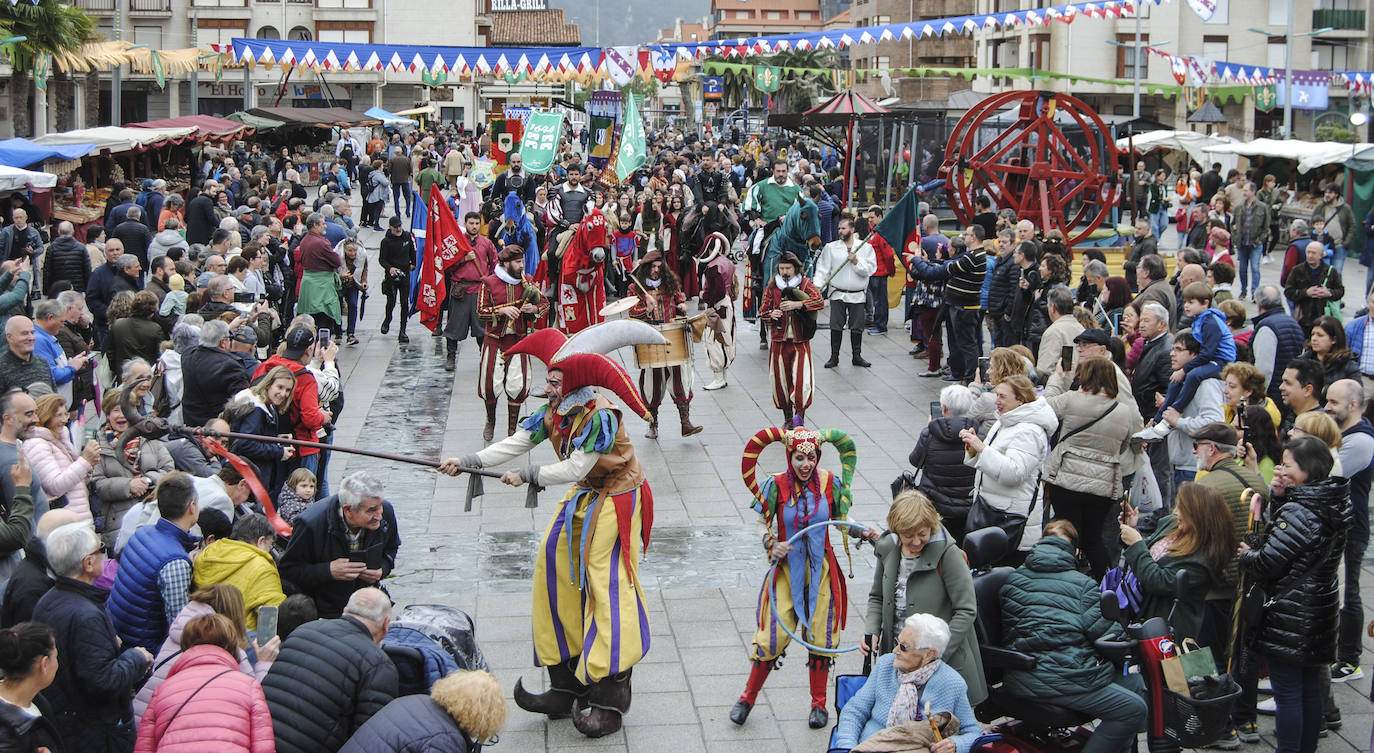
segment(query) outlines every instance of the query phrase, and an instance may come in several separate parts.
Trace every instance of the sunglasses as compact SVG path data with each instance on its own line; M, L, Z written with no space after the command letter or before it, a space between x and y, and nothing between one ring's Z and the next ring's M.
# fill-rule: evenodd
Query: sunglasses
M916 649L907 645L901 641L897 641L894 647L894 651L902 653L907 653L915 651Z
M108 546L103 542L96 548L98 549L85 556L108 555Z

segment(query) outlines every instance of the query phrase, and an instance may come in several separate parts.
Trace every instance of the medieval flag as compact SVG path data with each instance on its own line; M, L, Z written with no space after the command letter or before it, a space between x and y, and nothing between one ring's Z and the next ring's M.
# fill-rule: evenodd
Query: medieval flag
M472 250L465 234L461 231L453 213L443 198L437 185L432 185L431 189L425 239L424 260L420 272L416 306L419 312L422 325L432 332L436 331L440 318L440 310L447 298L445 275L446 270L466 257Z

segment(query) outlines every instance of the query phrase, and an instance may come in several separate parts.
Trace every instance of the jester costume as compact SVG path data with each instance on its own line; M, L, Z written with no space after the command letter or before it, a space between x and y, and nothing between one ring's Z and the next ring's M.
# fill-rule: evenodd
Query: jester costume
M679 279L667 265L660 251L652 251L646 254L632 273L638 285L640 300L629 311L629 316L652 325L669 324L683 321L678 307L685 304L686 296L681 288ZM658 439L658 412L665 393L671 383L673 401L680 415L681 434L685 437L702 432L702 427L693 425L690 420L690 403L693 398L691 366L677 365L644 369L640 371L639 382L640 393L645 397L651 418L646 438ZM655 262L662 263L660 277L656 280L650 276Z
M616 732L630 703L630 669L646 655L650 644L648 611L638 577L638 561L649 540L653 514L652 494L628 437L620 409L592 388L600 385L616 393L635 414L647 418L648 411L627 372L605 352L630 344L665 344L660 333L642 322L619 320L586 329L571 338L552 328L534 332L506 351L507 356L533 355L562 376L562 399L556 410L546 404L521 421L515 434L461 460L465 467L489 467L516 459L547 439L560 462L521 470L522 479L542 486L573 483L546 529L538 550L532 591L532 613L535 665L548 668L550 691L532 695L517 681L513 695L519 707L554 718L572 717L578 730L592 738Z
M742 478L756 501L750 506L761 515L762 543L770 555L775 544L786 541L809 526L829 520L845 521L852 501L850 487L857 459L854 441L843 432L799 427L790 430L771 428L759 431L747 443L742 460ZM744 691L730 714L734 723L743 725L765 680L792 639L788 630L814 646L831 651L838 649L847 614L847 588L830 541L830 527L819 527L807 532L778 563L760 590L756 614L757 628L748 654L753 666ZM811 712L808 724L813 728L824 727L829 669L834 662L831 654L811 652L808 661ZM760 485L756 478L758 458L763 449L774 442L784 442L788 459L788 470L767 477ZM840 478L818 466L823 442L833 443L840 452L842 468ZM792 454L799 451L815 454L817 465L808 480L801 480L791 465ZM848 532L858 536L865 528L853 524Z
M766 297L766 289L776 274L777 263L783 254L792 253L799 261L798 273L811 268L811 250L821 246L819 209L813 200L800 196L782 218L778 230L768 235L762 261L762 277L754 283L759 288L761 296ZM760 341L764 340L767 332L761 326Z
M548 300L541 294L532 277L526 273L517 279L506 272L504 264L517 258L528 257L528 251L519 245L508 242L498 254L498 264L492 274L483 278L478 293L478 314L486 333L482 343L477 387L479 396L484 400L487 419L483 435L484 441L491 441L494 435L496 406L501 396L505 395L508 406L508 434L514 434L520 410L529 393L529 357L525 355L510 356L506 353L529 333L536 330L548 311ZM526 302L535 306L535 313L524 313L513 319L500 311L507 307L521 308Z

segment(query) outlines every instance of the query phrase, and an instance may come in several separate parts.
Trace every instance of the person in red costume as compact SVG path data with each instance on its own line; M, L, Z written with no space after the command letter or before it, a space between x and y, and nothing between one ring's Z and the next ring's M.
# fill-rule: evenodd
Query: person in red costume
M605 265L609 246L607 222L600 210L592 208L574 230L575 235L563 254L559 290L559 305L563 332L573 334L602 321L599 311L605 306Z

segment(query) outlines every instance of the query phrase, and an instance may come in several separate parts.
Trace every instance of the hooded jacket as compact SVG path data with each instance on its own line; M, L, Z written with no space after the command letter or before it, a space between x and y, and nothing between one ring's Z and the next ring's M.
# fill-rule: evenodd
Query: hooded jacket
M1028 517L1019 547L1019 551L1028 551L1040 539L1042 526L1038 512L1043 504L1038 488L1040 481L1039 473L1049 452L1048 438L1059 425L1058 418L1046 400L1035 399L1001 415L987 436L985 450L971 457L965 457L962 463L976 469L975 492L994 508ZM1038 514L1030 514L1033 501Z
M211 606L203 602L189 601L173 621L168 634L155 656L151 675L133 699L134 720L141 720L158 687L171 675L175 666L186 652L180 648L182 633L186 625L194 619L216 613ZM237 670L260 681L270 669L272 662L259 660L256 665L250 664L246 653L240 650L237 660Z
M338 753L468 753L475 750L474 743L461 727L459 720L467 709L459 705L446 707L428 695L408 695L392 701L359 728Z
M168 251L174 248L188 249L188 243L177 230L161 230L154 235L148 247L148 252L150 259L155 259L160 256L165 256Z
M1352 520L1348 484L1344 479L1333 478L1290 488L1271 502L1270 517L1260 542L1240 556L1240 568L1263 585L1268 599L1260 627L1251 634L1252 645L1261 653L1291 663L1306 665L1326 665L1335 660L1340 601L1337 573L1343 558L1345 536Z
M1124 396L1129 402L1079 390L1071 390L1047 399L1061 420L1061 439L1048 456L1043 472L1045 482L1063 489L1108 498L1117 498L1122 487L1122 477L1127 471L1123 465L1130 436L1142 428L1142 420L1128 394Z
M239 671L236 661L222 647L198 644L186 650L175 662L166 681L158 686L140 722L135 753L202 753L209 750L218 753L275 753L273 722L262 689L256 679Z
M921 479L916 488L929 497L943 518L962 518L967 515L972 499L975 471L962 462L966 456L965 447L959 436L960 430L969 429L978 430L977 423L967 416L932 419L925 427L909 457L909 463L921 473Z
M1012 694L1051 702L1055 696L1085 693L1104 688L1112 682L1113 668L1094 648L1093 641L1107 632L1113 624L1101 614L1099 585L1077 569L1077 559L1069 542L1056 536L1047 536L1033 547L1024 564L1011 575L1000 591L1004 646L1037 657L1036 667L1028 670L1007 670L1003 677L1004 688Z
M250 543L231 539L218 539L204 549L193 563L193 583L195 588L221 583L235 586L244 594L247 628L256 631L259 607L279 605L286 598L275 562L271 554Z
M44 492L50 500L57 500L65 495L66 501L65 509L75 512L84 520L92 520L87 483L94 469L66 437L56 438L48 428L36 425L30 431L29 440L22 445L23 454L33 468L35 479L41 483Z

